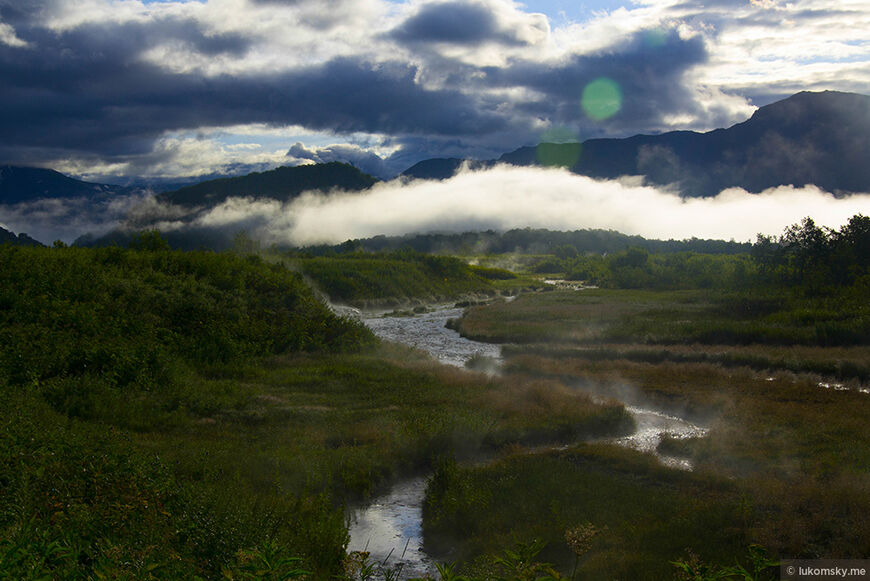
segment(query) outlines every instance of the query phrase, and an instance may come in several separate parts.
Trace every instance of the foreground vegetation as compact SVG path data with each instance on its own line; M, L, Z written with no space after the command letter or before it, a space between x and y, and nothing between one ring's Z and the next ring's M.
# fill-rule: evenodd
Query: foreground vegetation
M0 578L285 578L302 575L317 579L343 577L347 531L344 504L370 495L398 477L430 469L440 457L473 458L508 446L623 433L633 428L621 405L597 405L584 395L556 388L546 380L505 383L495 378L443 368L409 349L380 346L361 324L336 317L315 298L300 275L250 256L170 251L154 233L141 235L132 249L31 248L0 247L0 390L5 406L0 421Z
M0 248L0 394L6 406L0 421L0 578L261 578L372 579L376 568L362 556L347 557L346 504L368 498L402 476L431 472L424 523L428 548L459 563L438 568L441 579L766 578L779 558L861 558L870 553L870 499L868 415L868 220L858 215L838 232L822 230L806 220L776 239L760 238L749 255L652 254L630 249L605 257L587 256L566 247L529 259L525 276L407 251L376 255L354 252L328 257L272 255L273 265L255 256L171 251L154 232L137 236L130 248ZM471 308L455 325L465 334L505 343L504 375L495 377L440 367L411 349L380 344L360 323L337 317L316 299L303 277L310 277L334 300L357 302L512 292L535 275L580 274L587 267L609 288L523 294L514 301ZM599 441L633 431L632 417L614 399L679 414L710 428L703 438L663 438L659 450L691 462L694 473L665 468L652 456ZM382 567L380 578L396 578L400 571Z
M724 281L708 287L703 278L682 277L681 290L664 291L653 266L664 258L650 256L641 271L654 278L641 289L561 291L523 295L514 301L470 308L454 326L466 335L504 343L505 371L515 378L544 377L582 392L681 415L710 428L705 438L663 438L658 450L690 460L695 470L689 473L666 469L650 456L602 445L585 445L550 454L519 454L488 466L444 465L436 473L427 495L427 541L455 548L469 575L485 572L500 549L514 541L535 538L548 542L543 556L577 578L661 579L684 573L685 578L713 579L736 559L749 559L746 547L765 546L773 558L864 558L870 550L870 531L861 515L870 509L870 441L864 424L870 409L870 318L867 283L870 230L867 219L857 216L839 232L820 231L808 219L775 241L759 239L754 256L727 259L745 261L746 288L740 291ZM596 530L581 557L572 550L570 532Z

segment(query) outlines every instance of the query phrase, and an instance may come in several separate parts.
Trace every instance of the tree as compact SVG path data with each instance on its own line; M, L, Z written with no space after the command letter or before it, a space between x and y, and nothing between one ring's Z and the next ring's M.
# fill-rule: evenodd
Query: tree
M800 224L795 224L787 228L781 240L782 244L792 266L796 270L797 280L804 280L809 271L820 267L824 268L826 264L826 259L829 253L829 243L828 232L818 227L810 217L805 217Z
M162 251L171 249L169 244L161 235L159 230L154 229L152 230L144 230L133 235L128 245L129 249L144 251Z
M232 250L235 254L244 255L255 254L259 252L260 246L259 242L254 240L245 230L240 230L233 238Z
M578 257L578 252L577 248L572 245L565 244L557 246L553 249L553 254L560 259L572 259Z
M759 233L751 249L751 255L763 276L773 273L779 267L783 266L785 256L781 245L773 237Z

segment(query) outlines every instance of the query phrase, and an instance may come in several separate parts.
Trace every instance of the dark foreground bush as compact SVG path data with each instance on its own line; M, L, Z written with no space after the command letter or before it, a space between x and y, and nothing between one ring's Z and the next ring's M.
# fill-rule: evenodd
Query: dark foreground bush
M112 247L99 249L61 248L25 248L0 246L0 381L41 393L56 409L83 418L113 417L139 406L133 415L169 415L181 406L199 406L197 395L185 393L186 373L257 356L298 351L356 349L373 338L361 324L338 318L315 298L299 275L279 266L268 265L257 259L205 252L137 251Z

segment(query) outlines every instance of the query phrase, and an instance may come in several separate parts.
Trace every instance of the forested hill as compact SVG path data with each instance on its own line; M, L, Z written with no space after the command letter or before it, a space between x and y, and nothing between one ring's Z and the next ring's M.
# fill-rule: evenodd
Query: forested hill
M0 245L0 342L7 347L0 352L0 382L15 386L38 384L44 397L64 412L75 415L136 414L134 399L147 393L151 408L148 416L135 421L154 421L185 404L184 369L193 369L267 355L298 351L352 349L371 336L361 325L336 318L312 293L300 275L279 266L226 253L171 251L155 234L142 234L134 241L137 251L114 247L95 249L70 248L34 248Z
M269 171L252 173L244 176L212 180L157 195L158 200L168 203L189 207L213 207L232 197L252 196L258 198L268 198L284 201L290 200L305 191L322 191L326 192L334 190L359 191L369 188L378 180L348 164L337 162L291 167L282 167Z
M525 228L499 232L489 230L484 232L414 234L399 236L378 236L371 238L348 241L340 245L309 247L304 250L313 255L318 255L356 251L378 252L405 249L434 254L503 254L507 253L538 254L552 253L560 247L570 247L574 252L604 254L621 251L631 247L643 248L651 252L679 252L690 251L714 254L732 254L750 251L751 244L731 241L699 239L677 240L649 240L640 236L623 234L612 230L588 229L567 232Z

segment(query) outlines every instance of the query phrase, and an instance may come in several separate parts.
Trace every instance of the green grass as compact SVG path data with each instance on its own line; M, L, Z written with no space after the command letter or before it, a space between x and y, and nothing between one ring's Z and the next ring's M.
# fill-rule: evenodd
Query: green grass
M861 558L870 544L870 528L857 516L870 510L870 440L863 425L870 410L870 396L860 391L867 388L867 342L846 333L837 340L818 332L821 327L852 318L860 328L863 305L845 295L820 299L783 291L758 295L703 291L586 290L522 295L513 302L474 307L456 324L466 335L504 343L505 372L516 381L549 379L585 393L618 398L676 413L710 427L706 437L687 440L664 439L661 451L692 460L694 474L662 468L653 457L596 445L559 453L522 454L491 465L442 467L429 494L426 526L436 546L459 547L468 573L481 573L505 547L537 538L549 541L543 557L569 573L575 565L563 532L588 521L600 530L577 571L577 578L671 579L676 572L668 561L696 559L721 567L732 565L753 543L767 547L775 558ZM746 344L753 337L763 343Z
M456 298L465 294L480 293L495 294L491 280L506 277L510 273L493 269L474 269L461 260L451 257L426 255L410 252L398 252L390 254L375 255L363 254L347 254L333 257L299 258L294 261L305 275L334 302L359 305L369 302L400 301L412 298L432 301Z
M0 462L3 545L0 553L28 559L57 545L67 551L39 563L23 562L0 569L13 575L33 565L40 572L78 576L127 574L138 577L151 567L167 571L169 577L214 576L223 568L239 566L239 554L275 543L320 577L339 573L347 539L342 504L369 496L400 476L426 471L443 455L470 459L490 455L512 443L560 440L573 431L604 436L625 431L627 418L620 409L596 404L567 391L540 402L539 385L507 385L489 378L410 359L403 350L355 354L285 355L192 378L196 392L217 392L236 385L230 407L215 406L208 414L178 412L175 423L131 431L107 423L76 420L56 412L35 394L4 387L9 412L4 416ZM544 411L557 407L564 421L551 426ZM518 400L504 399L507 391Z
M502 351L506 356L520 355L548 357L562 361L573 360L572 367L583 365L582 361L615 361L622 360L640 363L682 363L711 364L734 368L746 367L757 371L786 372L818 375L820 382L843 382L855 388L870 381L870 347L864 346L836 347L757 345L744 346L720 345L711 346L699 344L677 345L607 344L594 345L553 345L541 344L516 346L507 344ZM515 359L513 370L521 371L519 361Z
M669 558L677 559L690 547L707 561L722 562L741 552L747 541L745 523L739 518L740 496L734 484L724 479L678 472L663 467L651 458L632 451L601 445L587 445L545 454L519 454L486 466L464 467L442 464L430 484L425 511L425 531L427 542L440 547L460 547L461 555L467 558L482 554L496 554L518 542L536 539L548 542L541 558L570 573L574 559L566 540L566 531L584 523L592 523L599 531L577 571L579 579L602 579L607 578L660 580L674 577Z
M347 539L344 505L378 492L396 478L428 470L439 457L483 458L513 444L559 441L577 434L608 435L630 430L630 419L619 406L596 404L584 396L564 389L550 394L535 382L511 382L439 366L413 349L380 345L362 325L336 317L315 298L299 275L257 259L210 253L183 253L159 249L0 249L0 337L0 391L5 407L0 422L0 578L179 578L241 576L261 567L289 575L304 569L317 579L341 575Z
M343 506L381 491L399 477L435 470L426 509L427 541L437 548L455 547L464 569L482 578L499 567L492 555L536 538L549 541L541 556L567 572L576 564L564 533L590 522L598 530L577 570L577 578L669 578L676 572L669 561L682 559L729 565L756 542L782 557L866 557L870 530L863 516L870 512L870 443L865 429L870 397L858 391L867 381L866 307L860 293L847 291L822 298L784 290L753 295L707 290L542 292L470 309L458 324L465 333L512 345L506 349L506 376L495 377L439 366L411 349L379 344L361 324L335 317L310 292L302 277L282 266L226 254L170 252L152 241L138 249L0 249L0 391L5 407L0 423L0 578L118 578L241 578L259 569L278 577L341 578L347 533ZM529 278L508 278L489 260L484 271L454 259L403 253L298 260L307 275L319 280L332 295L361 303L389 297L426 299L513 290L530 285ZM693 460L695 474L664 469L653 457L599 443L542 453L548 445L626 434L634 426L622 406L589 397L622 394L689 416L710 426L707 437L662 443L664 450ZM837 381L852 391L825 389L818 384Z
M867 344L870 340L870 309L864 299L845 294L827 298L809 298L778 290L762 297L729 292L692 290L684 291L600 290L590 289L581 291L561 291L527 294L508 304L498 304L470 309L456 326L463 335L480 340L503 343L570 343L575 344L612 343L683 344L693 343L737 345L752 344L842 346Z

